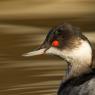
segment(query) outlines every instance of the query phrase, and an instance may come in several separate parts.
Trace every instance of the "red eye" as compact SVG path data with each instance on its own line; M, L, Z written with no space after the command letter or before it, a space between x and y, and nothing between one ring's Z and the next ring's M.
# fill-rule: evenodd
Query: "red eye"
M57 47L59 46L59 41L55 40L52 42L52 46Z

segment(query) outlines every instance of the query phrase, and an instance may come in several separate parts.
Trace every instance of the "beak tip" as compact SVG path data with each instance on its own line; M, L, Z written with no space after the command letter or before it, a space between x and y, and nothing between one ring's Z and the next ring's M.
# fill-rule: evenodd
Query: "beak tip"
M28 57L28 54L22 54L23 57Z

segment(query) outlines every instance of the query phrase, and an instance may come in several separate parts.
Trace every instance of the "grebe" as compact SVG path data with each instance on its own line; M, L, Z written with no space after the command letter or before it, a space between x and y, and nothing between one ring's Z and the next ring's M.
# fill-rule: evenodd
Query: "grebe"
M95 69L92 68L93 61L93 57L92 50L89 40L75 27L69 24L65 23L62 25L60 25L51 29L46 37L46 38L42 45L37 49L35 51L24 54L23 56L31 56L43 54L51 54L56 55L60 57L64 60L65 60L68 65L68 69L67 70L68 72L65 79L62 82L59 88L57 95L95 95Z

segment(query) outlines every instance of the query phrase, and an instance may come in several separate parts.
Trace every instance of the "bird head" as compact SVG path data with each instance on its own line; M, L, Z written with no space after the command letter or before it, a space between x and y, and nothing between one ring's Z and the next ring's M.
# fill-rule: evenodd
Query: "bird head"
M76 63L79 64L83 64L85 62L87 66L91 65L92 55L92 50L90 44L88 40L82 33L82 32L79 31L79 29L69 24L65 23L64 24L57 26L51 29L48 33L44 41L40 46L39 48L31 52L27 53L26 53L22 56L27 56L25 57L39 55L44 54L48 54L52 55L51 54L59 56L65 60L66 61L70 63L75 65Z

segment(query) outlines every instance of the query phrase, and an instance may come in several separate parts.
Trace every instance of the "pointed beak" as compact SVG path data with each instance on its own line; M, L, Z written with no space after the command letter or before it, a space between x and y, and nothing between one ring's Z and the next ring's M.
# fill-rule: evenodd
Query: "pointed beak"
M44 48L42 49L38 49L34 51L23 54L22 56L29 57L30 56L34 56L44 54L46 49Z

